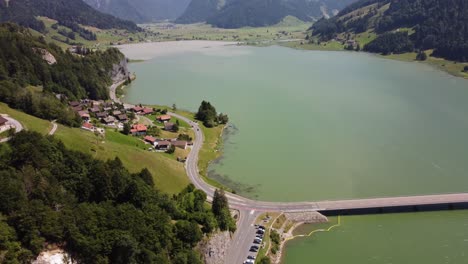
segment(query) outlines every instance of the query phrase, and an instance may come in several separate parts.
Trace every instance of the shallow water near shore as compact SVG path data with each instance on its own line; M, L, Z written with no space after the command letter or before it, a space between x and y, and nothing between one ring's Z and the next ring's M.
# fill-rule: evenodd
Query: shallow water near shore
M340 226L334 228L329 232L318 232L307 238L297 238L287 243L283 263L287 264L306 263L337 263L382 264L395 263L454 264L468 263L468 211L448 211L358 216L342 216ZM300 226L301 232L306 233L314 226Z
M209 167L212 174L223 179L240 194L253 198L276 201L293 201L335 199L460 192L468 191L468 141L466 137L468 130L468 81L450 76L425 65L387 60L361 53L343 52L302 51L279 47L262 48L231 46L216 46L211 53L209 48L157 57L151 60L131 65L131 71L137 72L137 80L129 87L126 100L133 103L177 105L195 112L202 100L208 100L216 106L218 111L228 113L231 121L239 130L225 141L223 159Z

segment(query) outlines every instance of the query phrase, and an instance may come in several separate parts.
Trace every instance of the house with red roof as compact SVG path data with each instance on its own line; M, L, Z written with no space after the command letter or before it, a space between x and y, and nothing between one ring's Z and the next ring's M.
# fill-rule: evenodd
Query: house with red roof
M86 122L84 122L81 127L82 129L90 131L94 131L95 128L93 124Z
M154 145L155 141L156 143L156 138L155 138L151 136L145 136L144 139L144 141L151 144L152 145Z
M131 131L130 129L131 134L137 136L146 135L147 129L147 127L145 125L141 124L134 124L133 126L132 124Z
M162 115L158 117L157 120L161 122L165 122L170 121L172 117L169 115Z
M143 115L153 114L153 112L154 112L152 108L147 108L145 107L142 112Z

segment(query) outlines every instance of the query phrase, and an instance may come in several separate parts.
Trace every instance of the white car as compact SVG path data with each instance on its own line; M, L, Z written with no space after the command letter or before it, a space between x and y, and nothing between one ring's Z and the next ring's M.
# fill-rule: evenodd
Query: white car
M255 263L255 261L251 259L246 259L248 260L244 261L244 264L251 264Z

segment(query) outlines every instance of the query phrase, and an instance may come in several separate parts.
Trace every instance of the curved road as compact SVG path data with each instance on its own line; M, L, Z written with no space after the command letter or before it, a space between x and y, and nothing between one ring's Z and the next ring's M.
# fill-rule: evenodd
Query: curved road
M15 128L15 133L17 133L23 130L24 129L21 123L15 119L12 118L7 116L3 116L4 118L8 120L8 124L13 125ZM1 143L7 142L10 138L9 137L7 138L1 139L0 142Z

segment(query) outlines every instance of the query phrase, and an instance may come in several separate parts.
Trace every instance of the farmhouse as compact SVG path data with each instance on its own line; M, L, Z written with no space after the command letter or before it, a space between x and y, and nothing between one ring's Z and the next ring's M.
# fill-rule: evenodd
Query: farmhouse
M170 142L165 140L160 140L162 141L157 141L155 144L155 148L159 150L166 150L170 148L171 144Z
M97 113L96 116L96 117L100 119L105 118L109 115L108 114L107 112L99 112L101 113Z
M121 114L117 116L117 119L122 122L124 122L128 121L128 116L125 114Z
M84 120L86 120L86 121L90 119L90 116L88 112L86 111L79 111L78 113L80 117Z
M171 120L171 116L169 115L162 115L158 117L157 120L161 122L166 122Z
M138 135L136 136L145 135L147 131L147 127L145 125L141 124L134 124L131 129L130 131L132 135Z
M105 118L104 118L101 120L104 124L109 125L113 124L113 122L114 124L116 120L113 116L109 116Z
M145 115L152 114L154 112L152 108L146 108L146 106L143 110L142 114Z
M173 131L174 127L174 124L170 122L166 122L165 124L164 122L164 130L169 131Z
M151 136L145 136L144 139L144 141L150 143L152 145L154 145L156 141L156 138L155 138Z
M171 142L173 146L177 147L178 148L185 149L183 150L187 149L188 144L187 141L177 140L172 142Z
M92 131L94 131L95 128L94 127L91 123L85 122L83 123L81 128L85 130Z

